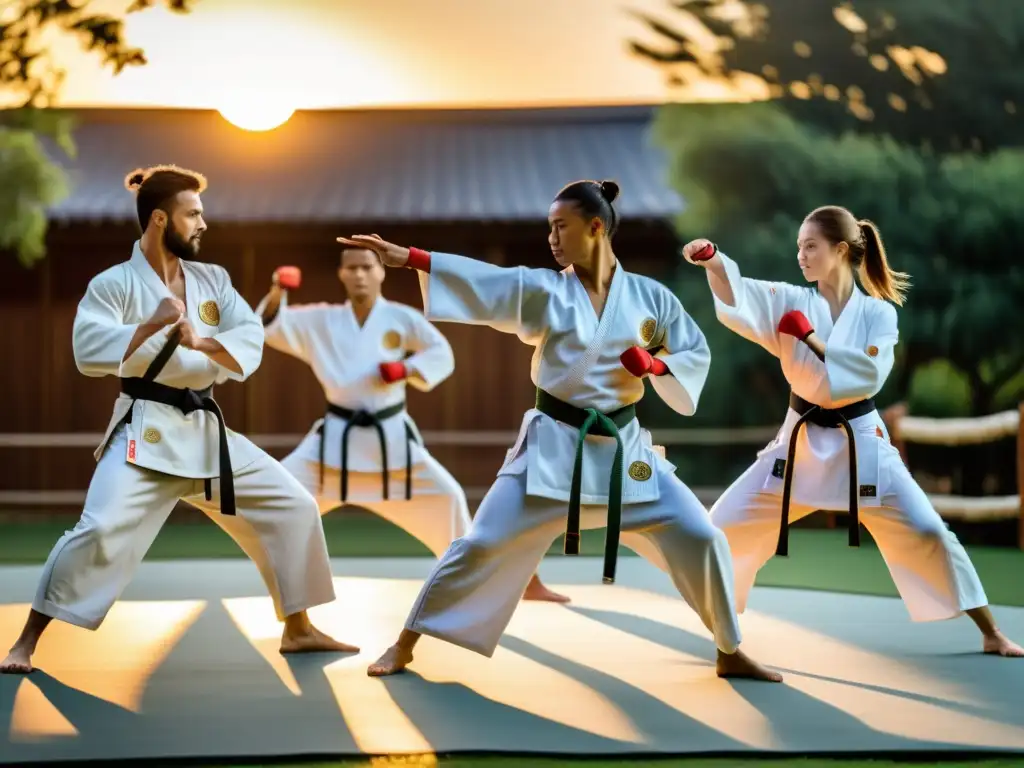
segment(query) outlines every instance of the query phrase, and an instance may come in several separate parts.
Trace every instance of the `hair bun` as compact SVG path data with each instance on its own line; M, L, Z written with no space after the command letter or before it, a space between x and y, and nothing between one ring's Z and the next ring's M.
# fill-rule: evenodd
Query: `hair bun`
M125 185L128 190L135 191L139 189L145 180L145 172L141 169L137 169L126 176Z
M615 181L607 180L603 180L599 184L601 195L610 205L618 197L620 189L619 185Z

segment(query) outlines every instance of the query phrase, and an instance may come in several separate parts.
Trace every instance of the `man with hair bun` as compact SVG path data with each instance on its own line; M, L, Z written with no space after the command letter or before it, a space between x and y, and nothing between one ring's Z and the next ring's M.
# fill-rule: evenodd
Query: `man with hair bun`
M141 238L135 242L131 258L100 273L90 281L76 313L72 342L77 367L86 377L117 376L122 385L106 432L94 455L98 461L78 524L60 538L48 558L25 628L0 667L0 673L29 673L39 638L53 618L91 630L97 629L130 580L179 499L198 507L230 535L255 563L271 595L278 619L284 623L280 652L358 651L325 635L311 625L305 610L335 599L325 538L316 502L278 462L241 435L227 429L211 390L216 383L247 380L261 363L264 338L262 322L233 287L227 271L218 265L195 261L206 226L200 194L207 188L203 175L173 166L159 166L129 173L125 186L135 193Z
M713 526L703 505L677 476L636 419L635 404L644 395L644 376L667 405L683 415L693 415L708 373L711 356L704 336L673 294L657 281L626 271L611 247L619 217L613 205L620 188L613 181L571 182L557 194L548 211L549 248L561 270L504 268L453 254L430 253L389 243L371 234L338 239L346 244L375 251L386 266L417 269L428 320L485 325L516 336L534 348L531 377L536 389L536 406L525 413L517 439L465 535L453 543L426 581L397 640L367 671L372 677L398 673L412 661L416 641L425 634L491 657L534 571L555 538L564 533L566 554L579 554L580 528L607 527L603 581L613 583L620 540L669 574L686 603L696 612L718 646L717 673L723 677L744 677L777 682L782 676L760 665L740 650L741 636L734 604L730 553L724 534Z

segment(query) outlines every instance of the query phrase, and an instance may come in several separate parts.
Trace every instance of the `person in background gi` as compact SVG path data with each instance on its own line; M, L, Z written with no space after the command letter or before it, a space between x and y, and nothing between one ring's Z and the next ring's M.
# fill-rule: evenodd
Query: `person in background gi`
M416 424L406 409L406 385L427 393L454 372L454 357L447 339L414 308L387 300L381 293L386 271L375 253L370 249L350 248L341 253L338 275L349 299L344 304L289 305L289 291L298 287L302 275L296 267L282 267L273 274L271 290L255 309L264 321L267 345L308 364L324 391L328 409L322 419L317 420L298 447L281 463L317 499L322 515L342 504L358 504L408 532L440 558L452 541L468 531L470 517L465 492L452 475L426 450ZM546 588L535 573L523 598L567 603L569 599Z

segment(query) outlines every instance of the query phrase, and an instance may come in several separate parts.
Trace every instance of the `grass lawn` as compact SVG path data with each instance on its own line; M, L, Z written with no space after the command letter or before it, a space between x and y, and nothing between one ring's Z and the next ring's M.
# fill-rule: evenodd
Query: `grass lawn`
M897 593L876 547L864 531L859 550L846 546L846 530L798 529L791 529L790 558L772 558L759 576L758 585L793 587L894 597ZM405 532L373 515L359 511L345 512L335 511L323 519L330 553L334 557L379 557L430 556L429 551ZM169 524L161 532L147 556L147 560L191 558L234 558L245 557L229 537L209 521L201 519L196 522ZM991 602L996 605L1024 606L1024 552L1013 548L976 546L968 548ZM37 522L0 522L0 564L42 564L56 541L73 520L44 520ZM603 555L603 530L583 531L582 551L583 555ZM556 557L561 554L561 543L558 539L549 551ZM635 556L630 550L622 549L622 556Z

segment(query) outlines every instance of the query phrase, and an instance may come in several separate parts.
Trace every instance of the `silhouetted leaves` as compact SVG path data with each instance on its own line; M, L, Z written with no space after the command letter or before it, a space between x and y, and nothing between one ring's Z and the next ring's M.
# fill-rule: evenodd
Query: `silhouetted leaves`
M771 98L780 101L793 115L837 133L847 128L870 133L888 133L906 142L922 143L943 151L970 148L981 150L1024 143L1024 132L1018 114L1024 103L1024 3L1005 0L768 0L705 0L701 2L666 2L666 14L658 19L643 16L652 34L630 42L632 52L665 69L668 83L683 89L708 78L731 85L749 98ZM675 17L676 26L664 21Z
M43 44L44 33L55 29L78 40L83 49L96 54L102 64L117 75L127 67L147 64L144 52L126 41L122 19L89 10L96 5L88 0L77 2L69 0L15 0L3 6L5 23L0 24L0 90L6 103L17 106L0 111L0 226L0 249L13 251L23 264L30 265L45 255L46 211L66 195L68 183L62 168L46 153L42 139L49 138L67 154L73 155L72 118L47 110L59 94L65 73ZM177 13L188 13L199 0L134 0L127 12L140 12L159 4Z

